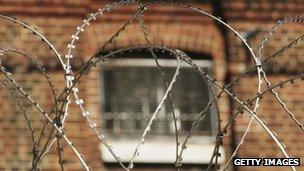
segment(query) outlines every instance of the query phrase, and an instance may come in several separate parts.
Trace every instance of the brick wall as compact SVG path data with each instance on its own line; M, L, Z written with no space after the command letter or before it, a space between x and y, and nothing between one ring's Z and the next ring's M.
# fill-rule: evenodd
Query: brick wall
M247 3L240 1L231 1L224 3L225 13L229 23L240 32L244 31L248 31L256 29L260 31L247 42L256 50L258 44L266 33L271 29L277 20L289 16L298 16L302 14L300 11L303 7L303 3L299 1L280 1L276 2L266 1L252 1ZM262 97L260 108L257 112L268 124L270 128L276 132L279 140L285 144L290 155L294 157L303 157L303 149L300 144L304 137L300 128L296 126L287 114L278 103L272 94L268 94ZM272 60L263 67L272 83L277 83L290 77L301 73L302 63L300 58L301 54L300 50L304 45L300 43L294 48ZM260 126L255 121L248 136L238 152L238 156L243 157L283 157L282 153L280 152L275 144ZM262 60L274 53L289 42L297 38L298 34L302 28L302 24L288 24L279 30L277 34L270 39L272 40L266 47L262 54ZM236 40L234 35L230 32L229 37L229 56L232 61L229 67L234 76L239 74L245 66L249 66L253 64L252 58L248 56L240 42ZM298 120L303 123L304 119L301 115L304 109L299 106L301 106L303 94L301 88L302 82L297 83L277 90L289 109L293 112ZM257 78L257 74L255 73L241 80L240 84L234 87L236 94L244 100L248 99L256 94ZM244 117L239 117L234 125L235 127L235 139L239 141L249 121L248 113L244 113ZM237 170L285 170L290 168L284 167L257 167L255 168L241 167ZM238 107L240 105L235 105L234 110ZM265 81L262 86L265 87ZM298 169L303 169L303 166Z
M200 53L209 54L213 57L215 78L224 84L226 71L231 71L233 77L240 73L243 68L249 64L243 48L231 33L228 34L228 54L225 54L224 38L215 23L205 17L201 17L181 8L165 7L156 5L151 7L145 18L148 31L151 35L153 43ZM15 16L33 25L51 41L63 57L66 52L66 46L75 30L86 15L104 6L104 2L91 0L83 1L37 1L33 0L25 2L15 1L0 1L0 12ZM0 118L0 170L24 170L30 166L30 141L23 117L16 107L14 100L8 96L5 89L1 87L0 92L1 99L0 104L1 109ZM277 3L274 10L269 12L270 2L250 3L250 7L242 1L228 1L223 4L225 17L232 26L240 31L247 31L253 28L257 28L263 31L249 42L254 45L261 37L266 30L270 29L275 20L288 14L300 14L301 3L291 1L286 4ZM0 27L1 47L14 47L22 49L40 59L47 68L56 84L56 88L60 90L64 85L64 78L60 70L59 64L53 53L29 32L11 23L1 20ZM81 35L74 52L73 67L79 66L92 55L101 44L132 15L135 9L128 7L123 7L113 11L111 14L106 14L95 22ZM76 107L72 106L65 130L70 138L75 142L76 146L83 154L88 163L93 170L105 170L103 166L97 139L90 130ZM272 96L268 95L262 100L263 104L258 112L269 124L272 129L278 130L279 137L288 147L288 151L295 157L301 157L302 149L300 144L303 138L300 131L293 126L282 111L278 111L279 107ZM24 61L21 56L12 56L4 60L13 67L16 75L16 80L23 84L28 90L46 109L50 109L53 103L49 100L51 96L47 84L41 75L34 71L28 72ZM274 145L269 139L260 126L255 123L245 143L240 150L238 156L263 157L267 156L274 157L280 155ZM82 82L80 86L81 97L85 99L85 106L92 114L93 120L101 127L101 101L99 87L99 73L97 68L88 75ZM127 28L109 48L115 48L138 44L145 44L144 38L141 34L139 25L136 20L132 25ZM293 87L280 90L284 99L292 106L291 110L300 116L302 109L299 104L303 101L300 93L294 94L294 88L299 89L301 82ZM255 95L255 87L251 84L257 82L255 75L251 75L241 80L240 84L234 87L234 91L243 99ZM68 162L64 165L67 170L81 170L81 167L72 151L63 144L64 148L63 158ZM231 108L228 97L224 95L219 100L219 112L223 123L227 122ZM56 150L52 148L52 153L46 157L41 166L42 170L59 170L56 157ZM294 70L301 60L298 52L300 47L289 55L282 58L291 64L287 73L293 73L299 70ZM234 125L235 135L236 140L240 139L249 117L239 117ZM38 129L43 121L39 113L29 106L29 110L33 120L34 126ZM231 152L232 137L230 133L225 138L224 145L227 157ZM271 72L271 80L278 81L290 76L283 73L275 73L276 70ZM291 25L283 29L297 33L301 31L301 25ZM286 38L278 35L271 47L279 48L277 42L286 43ZM212 12L212 6L206 2L197 6ZM285 64L279 58L275 64L276 68L284 68ZM299 62L289 62L291 57L299 60ZM288 34L291 39L297 36ZM266 51L265 54L271 54L273 51ZM256 12L261 8L263 12ZM227 64L227 56L230 59ZM0 80L4 79L2 74ZM303 122L304 118L299 117ZM237 105L232 108L236 109Z

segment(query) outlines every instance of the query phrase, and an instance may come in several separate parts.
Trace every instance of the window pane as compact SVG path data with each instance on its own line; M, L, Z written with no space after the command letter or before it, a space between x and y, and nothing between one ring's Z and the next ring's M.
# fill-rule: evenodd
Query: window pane
M105 105L104 107L105 113L103 117L105 123L103 124L105 129L113 135L135 135L141 133L147 124L152 115L165 92L166 88L162 77L157 67L109 67L103 70ZM182 133L186 133L190 130L192 123L199 113L209 101L209 93L207 87L203 82L201 76L192 69L184 67L180 70L180 74L177 81L174 86L172 93L172 99L174 106L174 110L178 118L178 124ZM160 135L168 135L174 133L174 125L172 117L172 112L169 100L167 100L158 115L157 121L152 126L151 132ZM200 123L196 132L197 134L204 135L211 135L211 123L210 110L204 121ZM167 77L168 81L171 81L176 68L164 67L164 71Z

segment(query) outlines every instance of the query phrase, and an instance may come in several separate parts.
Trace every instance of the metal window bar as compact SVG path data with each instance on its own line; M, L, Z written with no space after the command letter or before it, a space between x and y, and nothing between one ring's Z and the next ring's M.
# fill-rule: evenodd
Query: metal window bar
M103 124L103 128L109 135L119 137L123 136L130 137L138 135L142 132L161 98L165 90L165 86L157 67L153 59L137 59L131 58L123 59L111 59L104 63L101 72L103 110L102 114ZM189 131L192 123L200 111L209 101L209 93L207 87L203 83L201 76L197 73L184 62L181 73L173 89L172 94L174 109L177 116L177 123L181 134L185 133ZM151 133L155 135L173 135L174 131L171 107L170 108L168 100L159 113L157 120L152 126ZM216 127L213 121L215 117L210 115L216 111L211 108L206 119L200 123L196 131L196 135L212 136ZM168 79L172 79L176 65L176 60L168 59L159 59L159 63L161 64ZM210 60L196 60L195 62L209 74L212 68L212 64Z

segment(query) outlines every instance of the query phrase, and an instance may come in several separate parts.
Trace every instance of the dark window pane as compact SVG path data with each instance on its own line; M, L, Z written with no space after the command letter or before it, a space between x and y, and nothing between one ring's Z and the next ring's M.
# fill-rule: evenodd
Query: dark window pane
M157 107L166 90L166 88L162 77L157 67L131 67L106 67L103 72L105 104L104 108L105 113L103 118L112 118L110 119L104 119L105 124L104 128L113 135L124 134L135 134L142 133L149 120ZM199 74L194 71L193 69L184 67L180 70L180 74L177 81L174 86L172 93L172 99L174 106L174 110L178 118L178 124L182 133L187 133L190 129L193 121L198 117L198 113L205 107L209 100L209 92L207 87ZM152 125L151 132L155 134L166 135L174 133L174 125L172 117L172 110L168 99L158 114L156 122ZM202 135L211 135L211 122L210 111L207 111L207 116L204 121L200 122L196 133ZM167 77L170 82L176 69L172 67L164 67L164 71Z

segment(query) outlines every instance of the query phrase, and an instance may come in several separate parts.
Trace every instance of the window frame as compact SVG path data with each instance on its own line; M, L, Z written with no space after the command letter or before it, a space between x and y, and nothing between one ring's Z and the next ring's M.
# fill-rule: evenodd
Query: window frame
M216 108L214 105L210 108L211 125L211 135L193 135L188 145L193 145L192 150L190 150L193 154L197 154L197 152L208 154L199 160L193 156L186 160L185 163L198 164L204 164L210 160L210 152L214 149L210 147L211 151L207 147L215 144L215 139L217 132L218 123L217 122L217 113ZM104 83L103 72L105 68L118 67L157 67L153 59L149 58L120 58L116 59L109 59L105 62L104 62L100 68L100 79L101 99L102 111L101 109L102 124L104 121L102 115L106 113L105 110L105 87ZM110 144L115 148L113 149L120 149L117 151L124 151L124 156L120 156L123 162L128 162L129 158L125 155L133 152L131 147L138 143L139 140L133 140L125 136L118 137L114 137L110 135L106 132L104 132L108 139ZM163 149L163 142L174 142L171 144L175 146L175 134L169 136L167 135L153 135L153 138L146 140L152 142L148 143L151 148L159 149ZM140 159L135 162L142 163L170 163L169 161L173 162L175 161L168 158L162 159L162 161L158 160L159 157L155 156L150 151L149 154L144 153L142 158L138 157ZM214 68L212 60L201 59L193 60L195 64L201 68L209 68L212 74ZM117 161L115 160L104 146L101 143L100 147L102 152L102 158L104 162L112 163ZM164 67L177 67L177 59L158 59L159 63ZM181 67L192 67L184 61L181 63ZM209 97L212 97L210 91L209 93ZM225 150L221 148L221 151ZM140 135L137 137L140 138ZM149 157L148 159L147 154Z

